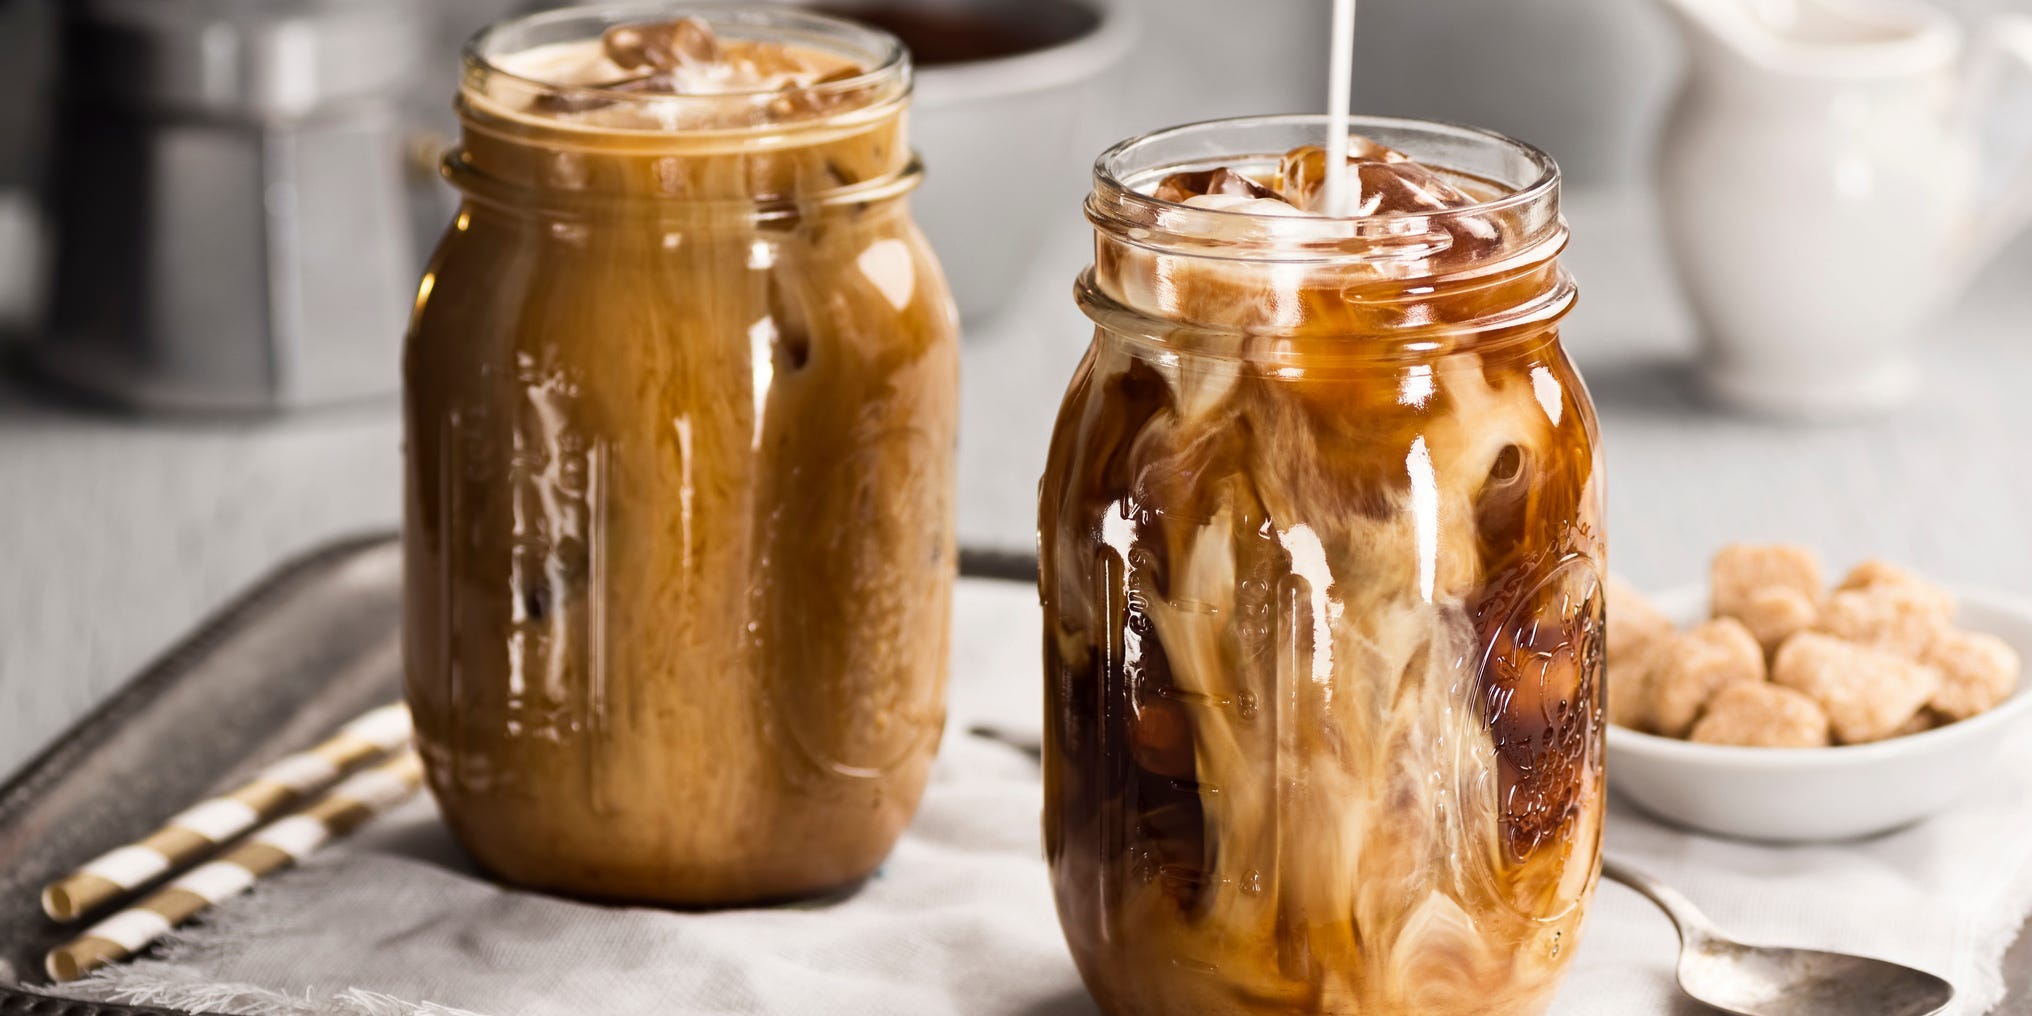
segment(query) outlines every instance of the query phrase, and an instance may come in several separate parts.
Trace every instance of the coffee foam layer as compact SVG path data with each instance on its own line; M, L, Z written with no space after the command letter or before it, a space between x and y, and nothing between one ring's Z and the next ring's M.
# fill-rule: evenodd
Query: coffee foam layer
M641 69L624 68L609 57L598 38L547 44L488 58L490 63L509 74L541 84L567 88L616 88L651 83L638 94L684 96L737 95L774 92L810 86L825 77L863 69L861 63L817 48L734 39L722 43L722 58L707 63L681 65L652 75Z

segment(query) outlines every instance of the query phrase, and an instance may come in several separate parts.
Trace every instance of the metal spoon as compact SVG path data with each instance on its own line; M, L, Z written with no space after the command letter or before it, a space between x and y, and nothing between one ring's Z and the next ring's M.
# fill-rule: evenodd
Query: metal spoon
M1661 908L1676 925L1682 945L1677 970L1679 987L1690 997L1716 1009L1744 1016L1926 1016L1942 1011L1954 996L1953 986L1935 975L1894 963L1834 952L1746 945L1727 938L1687 898L1647 876L1605 858L1602 875L1639 892Z

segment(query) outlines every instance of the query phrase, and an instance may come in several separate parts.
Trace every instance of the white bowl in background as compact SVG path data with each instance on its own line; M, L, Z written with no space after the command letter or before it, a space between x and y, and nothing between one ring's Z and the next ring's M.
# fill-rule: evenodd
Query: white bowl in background
M1133 0L762 0L855 20L881 28L886 11L952 12L970 18L1028 23L1054 41L1007 56L929 65L913 54L914 95L909 115L909 141L924 165L925 177L910 199L912 214L937 254L963 321L972 324L989 320L1005 308L1031 267L1050 225L1081 216L1080 202L1089 188L1094 157L1116 138L1094 133L1104 121L1095 115L1119 101L1106 87L1113 72L1122 67L1138 35Z
M1928 731L1868 744L1819 748L1755 748L1692 743L1610 725L1607 734L1610 787L1646 812L1674 824L1731 837L1774 842L1824 841L1866 836L1908 825L1950 806L1981 781L2003 743L2032 709L2032 684L2022 675L2012 697L1987 713ZM2006 595L1956 589L1960 610L1955 625L2003 637L2025 660L2032 660L2032 603ZM1682 626L1702 620L1707 600L1704 589L1682 589L1655 602Z
M1112 104L1103 85L1129 52L1136 32L1129 0L778 0L850 18L862 11L867 22L882 28L884 11L952 12L974 18L1031 25L1048 43L1006 56L934 65L915 58L910 138L926 169L922 185L911 197L912 213L939 257L962 318L975 324L1002 311L1031 267L1050 225L1078 218L1094 157L1109 140L1094 136L1095 112Z
M1134 39L1134 18L1125 0L886 0L887 5L967 9L973 12L1056 21L1065 41L1003 58L917 67L910 133L927 171L922 185L912 197L912 212L940 259L963 320L984 321L1004 309L1032 265L1051 224L1078 218L1093 160L1105 141L1094 137L1095 111L1111 105L1103 86L1124 59Z

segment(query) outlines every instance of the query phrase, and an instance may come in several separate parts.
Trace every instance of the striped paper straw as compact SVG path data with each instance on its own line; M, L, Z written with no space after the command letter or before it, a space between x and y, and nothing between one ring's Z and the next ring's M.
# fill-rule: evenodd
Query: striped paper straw
M398 703L375 709L351 721L326 741L267 766L251 781L225 795L202 802L170 818L162 827L138 842L116 848L44 888L41 902L47 915L61 923L75 920L175 869L191 863L260 824L288 811L353 769L408 744L411 736L411 719L405 706Z
M138 903L99 922L77 938L48 952L46 970L54 981L71 981L102 966L129 958L205 908L242 893L258 879L305 858L334 838L340 837L412 796L422 783L422 765L415 751L406 749L386 762L351 776L310 807L265 826L219 858L188 871Z

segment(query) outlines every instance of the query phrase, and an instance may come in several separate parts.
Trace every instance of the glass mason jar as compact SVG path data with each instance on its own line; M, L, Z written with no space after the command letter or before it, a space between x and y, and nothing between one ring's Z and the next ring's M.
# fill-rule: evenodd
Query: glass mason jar
M1102 155L1086 211L1096 230L1096 259L1076 288L1096 335L1065 396L1041 489L1040 546L1047 696L1045 841L1063 927L1087 986L1112 1016L1184 1013L1515 1014L1542 1011L1569 960L1596 877L1602 816L1603 488L1594 410L1557 337L1576 290L1556 259L1566 240L1554 163L1521 143L1462 127L1358 118L1354 131L1473 184L1487 197L1462 210L1340 219L1218 211L1155 199L1152 184L1174 171L1275 166L1279 154L1325 137L1323 117L1273 117L1190 125L1131 140Z
M957 320L941 273L904 202L920 175L904 137L910 66L893 36L785 8L566 8L481 32L467 50L457 108L463 136L444 166L464 199L421 284L406 351L406 685L432 788L454 833L486 869L512 883L594 897L708 906L820 893L864 878L887 853L917 806L941 732L954 550L952 502L957 390ZM699 95L633 91L556 72L613 26L665 22L693 13L726 42L781 41L858 66L804 87Z

